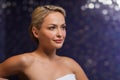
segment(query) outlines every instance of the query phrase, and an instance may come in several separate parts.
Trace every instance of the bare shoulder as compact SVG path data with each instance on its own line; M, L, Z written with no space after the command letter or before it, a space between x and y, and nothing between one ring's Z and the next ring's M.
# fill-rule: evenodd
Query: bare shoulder
M80 65L73 59L69 57L61 57L63 61L64 60L63 62L68 66L70 67L75 71L74 69L77 69L74 67L80 67ZM72 65L72 66L71 67L71 65Z
M9 79L1 78L0 79L1 80L7 80Z
M73 73L76 75L77 80L88 80L88 79L84 71L80 65L73 59L68 57L62 57L62 59L63 59L65 64L72 69Z
M6 63L10 63L14 64L27 66L28 65L32 62L32 56L31 58L30 53L24 53L19 55L13 56L4 61L2 64Z
M24 70L25 68L25 67L29 66L32 62L32 56L31 58L30 53L24 53L26 54L22 54L11 57L5 60L4 62L0 63L0 75L1 77L4 76L2 77L7 76L18 73Z
M24 64L22 65L26 67L29 66L33 63L34 59L34 58L31 54L33 53L25 53L17 56L14 56L14 58L16 58L16 59L19 63Z

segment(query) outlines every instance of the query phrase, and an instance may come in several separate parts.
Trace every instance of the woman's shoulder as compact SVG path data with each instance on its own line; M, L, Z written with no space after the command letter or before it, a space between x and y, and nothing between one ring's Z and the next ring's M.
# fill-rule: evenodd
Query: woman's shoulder
M61 57L62 61L63 59L64 64L71 68L74 72L75 71L81 67L79 63L77 61L70 57Z
M17 56L13 56L17 58L19 62L22 62L20 63L24 65L22 66L29 66L33 63L34 59L34 58L31 54L33 53L31 52L27 53L24 53Z
M30 54L32 53L21 53L23 54L15 55L7 59L3 62L4 65L4 63L8 64L6 63L10 64L23 66L26 67L24 66L28 66L32 63L33 59L31 55Z
M73 64L77 62L73 59L74 58L64 56L61 56L61 60L62 60L66 63Z
M84 80L88 80L88 79L81 66L79 65L81 64L77 64L79 63L72 58L66 57L62 57L60 58L64 59L65 64L69 67L70 67L74 74L76 75L77 79L78 80L79 79Z
M27 67L27 66L31 65L33 61L31 56L29 55L31 54L25 53L27 54L22 54L13 56L5 60L4 62L0 63L0 75L4 77L9 76L9 75L18 73L25 70Z
M72 67L77 66L78 66L78 64L73 58L69 57L61 56L61 59L64 64L72 68ZM71 66L72 65L74 66Z

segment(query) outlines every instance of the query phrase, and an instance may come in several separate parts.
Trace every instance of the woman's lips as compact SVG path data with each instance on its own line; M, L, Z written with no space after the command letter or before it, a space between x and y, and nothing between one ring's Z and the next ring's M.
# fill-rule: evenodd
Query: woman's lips
M59 40L53 40L57 43L62 43L64 41L61 39L57 39Z

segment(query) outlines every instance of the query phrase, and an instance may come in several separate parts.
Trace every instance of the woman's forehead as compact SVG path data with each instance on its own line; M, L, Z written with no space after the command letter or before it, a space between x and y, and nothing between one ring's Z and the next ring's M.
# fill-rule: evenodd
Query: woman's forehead
M50 13L45 17L43 22L61 22L65 23L65 19L64 15L59 12L52 12Z

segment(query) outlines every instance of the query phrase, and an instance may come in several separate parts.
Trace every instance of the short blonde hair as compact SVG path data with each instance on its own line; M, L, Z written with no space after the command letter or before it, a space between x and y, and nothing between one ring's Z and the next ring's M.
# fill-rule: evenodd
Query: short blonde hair
M32 13L31 19L31 23L29 27L29 31L32 38L38 43L38 39L34 37L33 33L32 32L32 27L36 27L37 29L41 29L40 28L43 22L45 17L51 12L61 12L59 13L63 14L64 18L66 16L66 12L65 11L62 7L58 6L50 5L46 5L44 6L40 6L35 9Z

